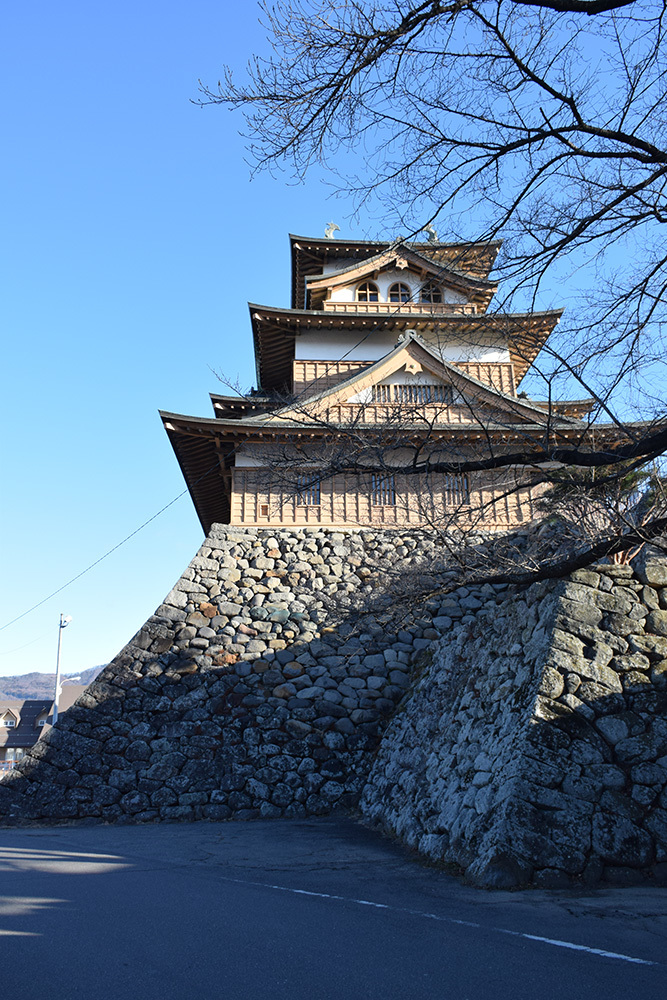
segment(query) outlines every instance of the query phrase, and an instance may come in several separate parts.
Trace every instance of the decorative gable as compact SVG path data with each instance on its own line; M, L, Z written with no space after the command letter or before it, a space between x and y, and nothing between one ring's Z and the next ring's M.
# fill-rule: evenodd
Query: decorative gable
M460 391L452 385L451 381L446 381L427 371L414 359L410 359L403 367L372 384L348 398L347 402L360 404L371 403L393 404L406 406L435 404L440 405L450 405L463 400Z
M356 303L361 312L401 309L412 306L420 310L457 311L467 306L465 311L476 312L478 305L483 312L496 287L487 280L471 278L425 257L400 243L369 259L307 278L308 306L312 309L322 309L330 311L346 311L344 307Z
M526 424L547 425L549 413L531 402L499 391L433 353L417 335L409 331L399 342L395 349L379 361L362 369L347 379L310 397L301 404L287 406L274 413L267 422L295 420L301 423L321 419L332 422L349 422L374 423L388 419L400 408L408 418L412 409L419 407L422 417L440 424L459 423L507 425ZM571 418L562 418L576 425L581 423Z

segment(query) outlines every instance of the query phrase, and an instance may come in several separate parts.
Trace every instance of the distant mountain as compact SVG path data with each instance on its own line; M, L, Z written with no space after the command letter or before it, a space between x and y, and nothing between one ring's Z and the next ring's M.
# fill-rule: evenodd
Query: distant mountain
M35 671L28 674L0 677L0 699L49 699L53 697L55 682L55 673L44 673ZM63 686L70 684L90 684L101 671L105 664L89 668L77 674L62 675L61 680Z

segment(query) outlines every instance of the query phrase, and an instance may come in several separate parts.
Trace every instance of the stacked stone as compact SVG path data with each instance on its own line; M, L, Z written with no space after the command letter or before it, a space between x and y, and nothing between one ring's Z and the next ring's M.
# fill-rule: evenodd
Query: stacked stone
M386 732L361 800L364 815L433 859L455 863L479 884L508 886L528 882L546 886L568 885L573 880L631 883L644 877L667 878L667 562L661 557L644 558L636 567L605 565L575 573L567 583L549 586L541 584L511 595L499 608L479 610L475 618L453 625L447 640L440 643L405 712L396 716Z
M412 659L442 634L431 613L397 608L390 592L393 573L403 594L407 578L419 585L433 584L434 544L429 538L418 541L395 532L336 531L315 529L271 531L216 526L162 605L59 723L0 785L0 814L17 819L95 818L108 821L317 815L356 804L381 729L408 687ZM430 577L421 576L420 564L428 567Z
M78 701L0 785L0 815L11 821L74 819L127 822L206 818L307 817L361 804L364 815L434 860L453 862L483 885L568 884L573 879L630 882L643 873L663 878L667 867L667 561L643 556L637 567L604 565L580 571L564 583L519 589L488 585L426 600L409 597L452 582L455 573L438 564L434 540L390 531L307 529L260 530L214 526L197 555L159 609Z

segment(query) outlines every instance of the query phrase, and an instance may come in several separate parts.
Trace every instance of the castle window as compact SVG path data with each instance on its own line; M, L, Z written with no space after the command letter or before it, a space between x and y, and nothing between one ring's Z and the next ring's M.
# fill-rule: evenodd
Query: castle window
M456 507L468 505L470 501L469 481L467 475L457 474L445 474L444 479L443 493L445 501L448 506Z
M394 401L399 403L410 404L445 403L451 404L453 400L453 391L452 386L409 383L411 384L394 385Z
M451 386L408 383L409 384L377 385L372 386L372 403L393 403L417 405L422 404L437 403L452 404L454 394Z
M408 303L411 299L411 292L409 287L405 284L399 282L391 285L389 289L389 301L396 303Z
M395 479L394 475L389 475L373 474L371 478L371 501L374 506L395 506L396 500Z
M311 475L302 474L297 477L297 485L298 489L297 496L297 504L301 506L320 506L320 482Z
M367 281L358 286L356 296L357 301L362 302L378 302L379 298L379 294L377 286L373 282Z
M442 287L432 280L421 287L420 300L423 303L442 303L443 299Z
M372 403L390 403L393 401L392 394L392 390L394 387L390 385L377 384L372 386Z

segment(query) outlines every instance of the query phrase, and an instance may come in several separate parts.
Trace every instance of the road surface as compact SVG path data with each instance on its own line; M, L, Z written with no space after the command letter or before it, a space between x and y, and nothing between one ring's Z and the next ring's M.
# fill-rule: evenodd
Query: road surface
M324 819L307 821L266 821L135 826L71 826L0 830L0 924L3 994L22 1000L85 998L89 1000L264 1000L554 1000L667 999L667 890L653 888L559 891L496 892L469 888L447 873L421 865L411 854L349 820Z

